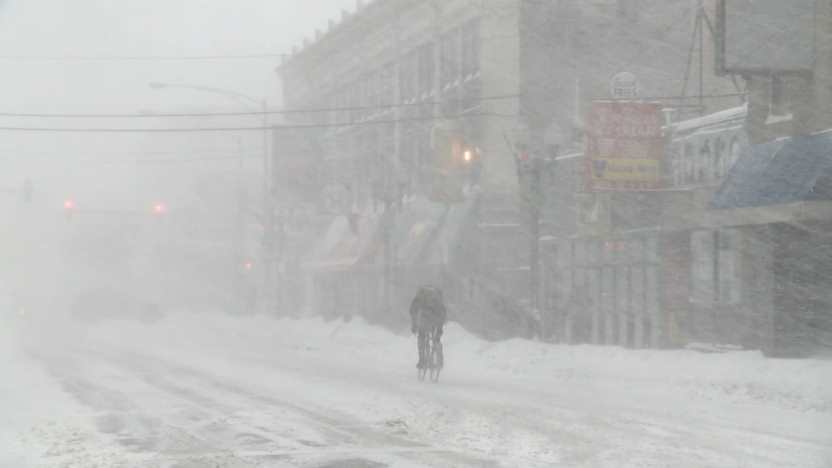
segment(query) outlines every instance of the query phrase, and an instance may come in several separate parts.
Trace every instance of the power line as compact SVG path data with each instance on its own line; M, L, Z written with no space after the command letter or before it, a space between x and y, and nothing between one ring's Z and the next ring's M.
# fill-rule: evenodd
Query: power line
M290 54L282 53L266 53L262 54L222 55L167 56L155 56L151 55L147 56L24 56L6 55L0 56L0 61L39 62L114 62L137 61L205 61L228 60L249 60L272 59L288 56Z
M49 127L0 127L0 131L15 132L64 133L185 133L255 131L327 128L337 128L361 126L394 124L398 122L419 122L441 120L454 120L466 118L481 117L513 118L517 116L493 113L474 113L452 116L441 117L409 118L382 120L371 120L355 122L324 124L303 124L268 126L219 127L191 128L106 128L84 127L69 128Z
M179 113L43 113L30 113L0 112L0 117L9 118L53 118L76 119L104 119L108 118L119 119L138 118L142 119L153 118L189 118L214 117L262 116L265 112L251 111L231 111L229 112L201 112ZM279 115L336 112L377 110L388 110L398 108L429 106L440 104L432 101L422 101L422 102L360 106L305 108L267 110L264 114ZM481 102L515 99L521 98L521 93L486 96L470 101ZM637 100L656 101L672 101L689 99L690 96L659 96L641 97ZM702 96L710 99L727 98L743 96L747 93L726 93ZM556 97L540 97L544 100L556 100ZM448 102L460 101L461 97L445 101ZM613 98L598 98L602 100L617 100Z
M217 156L240 155L262 155L262 148L246 148L242 150L235 148L220 150L205 150L194 148L193 149L174 151L145 151L94 153L85 152L78 155L96 160L94 158L115 158L129 160L144 160L148 157L176 156ZM0 159L10 159L18 157L51 157L58 153L58 151L36 151L2 148L0 151Z
M201 156L182 158L167 158L145 159L138 158L132 160L128 159L120 160L103 161L90 159L79 161L86 165L118 165L122 164L151 165L178 164L197 162L216 161L246 161L262 159L263 154L257 155L235 156Z
M137 118L204 117L256 116L262 116L265 112L253 111L235 111L231 112L203 112L181 113L92 113L24 113L0 112L0 117L21 118ZM432 106L440 103L430 101L411 103L387 104L365 106L327 107L313 108L279 109L267 110L264 114L298 114L332 112L379 110L387 110L404 107ZM520 94L506 94L481 97L473 101L479 102L514 99L519 98ZM445 101L449 102L462 101L461 97Z

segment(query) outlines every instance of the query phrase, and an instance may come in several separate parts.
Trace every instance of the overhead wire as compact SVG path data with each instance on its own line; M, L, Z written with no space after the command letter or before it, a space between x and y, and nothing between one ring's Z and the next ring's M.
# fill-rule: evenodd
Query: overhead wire
M484 113L477 113L438 117L422 117L358 121L339 123L317 124L285 124L270 126L207 127L188 127L176 128L170 127L148 128L121 128L99 127L31 127L0 126L0 131L13 132L67 133L195 133L251 131L302 129L352 127L360 126L393 124L399 122L418 122L442 120L456 120L465 118L484 117L512 118L516 116L503 114L482 112Z
M133 56L128 55L120 56L35 56L13 55L0 55L0 61L45 62L114 62L137 61L204 61L227 60L249 60L272 59L290 55L285 53L264 53L262 54L220 55L164 56L159 56L149 55L143 56L139 55Z
M262 116L266 114L274 115L299 114L352 111L385 110L406 107L414 107L436 105L440 103L423 101L412 103L396 103L360 106L327 107L285 109L274 109L263 111L200 112L150 113L36 113L14 112L0 112L0 117L17 118L82 118L86 119L101 118L144 118L217 117L250 116ZM521 95L519 93L484 96L474 100L478 102L515 99Z

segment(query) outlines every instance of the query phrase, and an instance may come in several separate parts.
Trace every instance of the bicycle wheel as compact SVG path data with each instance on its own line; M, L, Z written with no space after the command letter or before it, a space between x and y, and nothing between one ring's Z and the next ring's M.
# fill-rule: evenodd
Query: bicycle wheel
M425 349L429 346L429 339L418 337L417 340L418 340L419 362L422 363L422 366L417 368L417 377L419 381L424 381L428 373L429 366L427 362L427 358L423 359L423 356L426 357L430 356L429 352L429 348Z
M436 340L434 334L431 334L430 345L430 356L429 360L430 376L431 381L437 382L443 366L443 357L442 346L440 342Z

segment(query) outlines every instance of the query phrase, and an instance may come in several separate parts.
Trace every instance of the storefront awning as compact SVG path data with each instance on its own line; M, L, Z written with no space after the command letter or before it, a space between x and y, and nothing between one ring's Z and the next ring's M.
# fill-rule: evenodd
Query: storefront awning
M415 198L406 203L397 217L393 234L396 244L397 262L402 265L414 265L443 264L449 261L450 252L461 233L474 202L474 197L472 196L460 203L448 205L436 203L423 198Z
M422 197L413 197L392 213L391 237L397 265L440 265L448 263L457 245L474 206L476 196L469 196L463 202L449 205L436 203ZM305 269L318 271L337 271L350 270L360 265L382 262L385 224L388 220L383 213L369 213L355 216L352 221L344 216L335 218L317 244L316 248L303 264Z
M722 209L747 208L780 205L804 201L817 201L832 200L832 189L829 185L832 177L832 132L825 132L820 134L783 139L763 144L751 146L742 153L711 202L711 208Z
M349 269L362 261L370 252L378 237L379 217L374 214L355 214L352 220L345 216L340 216L334 219L320 240L316 249L303 265L306 269L322 271L335 271Z

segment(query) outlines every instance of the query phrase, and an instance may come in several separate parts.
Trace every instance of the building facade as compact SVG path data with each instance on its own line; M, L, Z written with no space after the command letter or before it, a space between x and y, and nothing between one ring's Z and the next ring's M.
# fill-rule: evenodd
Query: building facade
M819 1L809 12L817 56L807 70L753 70L733 78L749 91L746 104L664 126L666 148L661 190L601 192L577 189L578 228L576 236L553 246L553 270L560 273L552 289L561 297L556 330L564 341L632 346L686 346L696 343L724 344L764 350L776 355L802 355L827 348L832 327L829 296L823 289L832 271L826 234L832 220L832 198L829 193L832 152L828 132L832 125L826 114L831 77L827 57L830 6ZM758 48L772 32L768 24L745 20L761 28L759 39L742 38L750 45ZM701 2L711 20L725 5L721 2Z
M610 78L623 71L636 76L639 98L660 103L675 122L732 108L744 102L740 85L728 78L693 71L707 67L714 54L698 1L611 0L542 2L529 0L447 1L379 0L358 6L305 43L279 67L290 121L275 133L277 186L287 187L286 199L313 204L316 212L352 229L341 230L351 239L340 244L348 262L316 261L310 268L309 298L321 298L334 310L347 302L355 313L391 314L419 281L442 281L458 312L479 325L483 332L506 322L529 322L525 332L572 342L616 343L634 346L666 346L681 343L678 321L668 315L688 311L683 282L690 279L691 230L701 226L680 215L717 187L746 140L734 131L743 124L732 114L713 123L677 124L667 138L673 142L664 165L669 191L661 195L637 193L590 194L583 188L585 117L593 101L610 98ZM444 163L471 150L478 168L465 167L469 190L457 200L436 199L437 187L450 170ZM519 158L545 159L544 204L531 210L518 173ZM731 244L731 233L711 242L705 234L695 234L697 249ZM672 222L691 223L666 234L658 232ZM432 200L437 205L417 211L419 197ZM704 146L699 142L714 132L726 134ZM726 253L722 259L723 277L733 268ZM702 47L690 39L697 28L703 31ZM439 243L436 254L421 244Z

